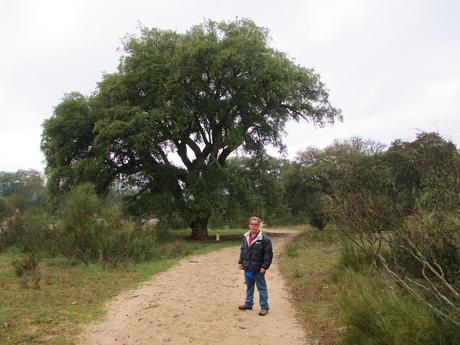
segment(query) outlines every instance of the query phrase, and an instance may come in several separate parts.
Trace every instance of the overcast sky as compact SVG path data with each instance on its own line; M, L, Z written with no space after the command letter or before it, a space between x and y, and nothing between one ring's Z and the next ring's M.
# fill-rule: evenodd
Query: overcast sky
M127 34L138 33L139 22L145 26L184 32L193 25L208 19L220 21L241 18L251 18L257 25L269 28L272 38L271 46L288 53L298 64L316 69L329 90L332 103L343 111L344 122L327 128L316 129L306 124L288 124L285 142L288 147L288 157L293 158L298 151L310 146L325 147L335 139L357 136L378 141L388 145L395 139L413 140L419 131L436 131L460 146L460 1L387 0L377 1L368 0L240 1L177 1L143 0L123 1L81 0L75 1L55 0L0 0L0 141L0 171L12 171L31 168L42 171L45 166L44 157L39 148L43 121L52 115L54 109L66 92L77 91L89 96L104 72L115 72L120 55L120 39Z

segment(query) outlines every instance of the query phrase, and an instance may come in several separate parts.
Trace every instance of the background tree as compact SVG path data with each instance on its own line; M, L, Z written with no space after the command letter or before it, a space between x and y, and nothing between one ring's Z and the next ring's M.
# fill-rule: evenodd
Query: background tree
M44 176L38 171L30 169L31 170L19 170L15 172L0 172L0 205L0 213L13 213L17 208L21 212L30 208L44 208L47 202L44 184Z
M272 225L281 223L289 220L289 213L287 208L284 203L284 187L281 180L281 170L286 162L276 158L264 156L255 159L244 157L230 158L227 163L226 170L226 181L223 190L221 209L216 209L211 218L213 226L229 225L233 227L242 227L246 226L248 218L254 214L260 215L264 220L264 222Z
M146 209L154 207L165 212L178 211L191 228L193 238L206 237L208 220L222 195L226 159L237 149L250 155L260 154L268 144L283 149L282 138L285 124L288 119L309 121L321 126L340 118L340 112L329 104L327 91L314 71L297 65L283 53L269 47L268 31L247 20L217 23L212 21L192 27L186 34L143 28L139 37L132 37L126 40L118 72L105 75L94 95L88 98L69 95L57 106L53 116L44 123L42 147L46 157L51 189L54 195L71 188L82 181L92 180L98 190L105 190L115 179L136 186L138 192L132 201L140 203ZM66 143L70 137L73 143Z
M303 151L298 153L294 161L290 164L286 164L283 169L281 176L285 190L285 202L292 214L292 217L298 222L308 222L321 230L326 224L326 217L323 211L323 201L324 197L334 194L334 185L337 184L341 185L343 181L343 174L348 168L352 164L374 154L381 152L384 147L382 144L357 137L354 137L347 140L336 141L331 145L323 149L311 147Z

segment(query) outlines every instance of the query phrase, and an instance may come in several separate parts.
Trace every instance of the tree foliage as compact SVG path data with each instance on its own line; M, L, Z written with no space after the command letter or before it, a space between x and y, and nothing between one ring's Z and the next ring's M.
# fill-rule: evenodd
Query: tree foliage
M292 163L286 164L282 172L282 180L285 190L285 202L292 214L293 218L300 222L308 222L312 225L320 229L325 226L327 221L323 209L323 198L333 194L335 184L346 184L342 176L353 163L360 162L366 157L383 150L383 145L369 140L365 140L357 137L354 137L348 140L336 141L331 145L323 149L311 147L299 152Z
M245 227L250 216L256 214L263 218L265 223L272 224L278 224L289 221L289 213L284 201L284 187L281 180L281 174L285 161L267 156L254 159L243 157L232 158L228 160L226 170L226 178L220 201L220 206L213 214L211 218L212 225L216 226L228 225L232 227Z
M22 212L30 208L45 208L47 200L44 185L44 176L38 171L30 169L31 170L19 170L15 172L0 172L0 216L11 214L17 209Z
M216 208L216 201L222 193L227 158L238 148L250 155L260 154L268 143L283 150L282 138L286 121L290 119L308 121L320 126L333 122L340 117L340 112L329 104L327 91L315 71L297 65L283 53L270 47L268 31L247 20L218 23L211 21L192 27L186 34L143 28L139 37L131 37L124 42L124 52L117 72L105 75L93 96L87 97L74 93L67 95L56 108L53 116L44 123L42 145L47 161L47 171L53 196L66 191L83 181L93 181L98 191L103 191L116 180L135 186L137 192L131 201L140 203L146 209L155 207L161 210L177 210L192 228L194 237L206 237L208 219Z

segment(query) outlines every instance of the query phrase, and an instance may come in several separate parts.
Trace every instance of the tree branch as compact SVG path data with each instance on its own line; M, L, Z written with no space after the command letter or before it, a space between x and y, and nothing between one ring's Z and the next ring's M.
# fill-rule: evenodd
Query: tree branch
M184 143L179 140L175 140L173 141L176 146L178 155L179 155L182 161L189 171L192 168L192 164L187 155L187 151L186 146Z

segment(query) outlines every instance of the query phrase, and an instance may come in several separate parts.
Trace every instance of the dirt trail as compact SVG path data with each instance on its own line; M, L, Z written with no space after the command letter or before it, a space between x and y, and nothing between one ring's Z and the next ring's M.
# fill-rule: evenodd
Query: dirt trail
M109 303L107 316L98 323L87 326L80 338L81 344L90 345L156 345L171 344L178 345L193 344L206 345L211 344L234 345L247 343L265 345L300 345L308 344L305 332L295 319L295 312L288 300L288 294L278 268L278 259L281 249L297 232L277 229L277 233L286 233L287 236L280 237L275 233L272 237L275 255L272 265L266 275L269 294L270 313L264 317L258 316L258 291L255 292L255 308L250 311L238 311L237 306L243 302L245 289L243 273L237 268L238 246L199 256L188 257L172 268L155 276L135 289L121 295Z

